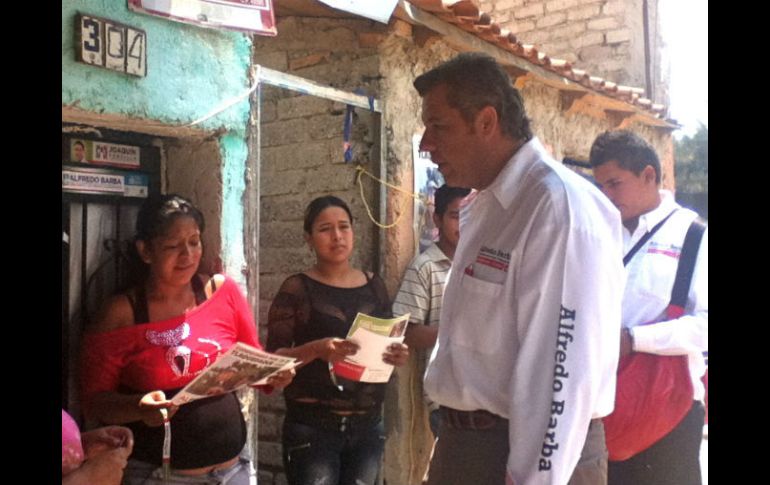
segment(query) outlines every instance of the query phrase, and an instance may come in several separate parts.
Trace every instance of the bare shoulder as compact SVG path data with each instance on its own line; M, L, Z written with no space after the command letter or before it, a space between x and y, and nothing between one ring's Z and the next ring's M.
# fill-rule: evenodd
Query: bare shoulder
M210 277L210 279L207 275L197 274L201 281L206 281L205 288L205 292L208 299L224 284L226 279L224 275L217 273Z
M102 306L96 315L92 323L86 330L91 333L96 333L105 332L121 328L130 326L134 324L134 313L127 294L123 293L110 297Z

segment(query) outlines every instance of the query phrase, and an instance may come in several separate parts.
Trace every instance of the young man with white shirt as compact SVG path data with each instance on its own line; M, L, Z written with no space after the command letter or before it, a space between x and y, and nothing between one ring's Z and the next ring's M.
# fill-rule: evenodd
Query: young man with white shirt
M601 189L620 211L624 227L623 233L625 252L635 246L644 235L667 217L665 221L627 262L628 277L622 303L621 357L635 351L658 355L686 355L693 389L693 403L688 413L672 431L648 448L624 461L609 461L609 483L619 485L699 485L701 481L699 457L704 419L703 402L705 391L701 378L706 370L702 352L708 351L708 229L704 232L697 255L683 316L673 319L663 316L669 303L685 236L697 213L677 205L671 192L660 190L661 172L658 156L648 143L632 132L620 130L602 133L592 144L590 159L595 178Z
M594 186L553 159L530 130L522 99L506 73L490 56L466 52L418 77L413 84L423 98L422 119L426 129L419 150L428 151L449 185L479 189L473 201L461 211L461 237L445 289L435 357L426 370L425 388L430 398L441 406L440 436L430 467L430 485L501 484L532 485L601 484L606 482L606 451L601 419L613 410L620 324L620 300L623 288L622 239L619 213Z

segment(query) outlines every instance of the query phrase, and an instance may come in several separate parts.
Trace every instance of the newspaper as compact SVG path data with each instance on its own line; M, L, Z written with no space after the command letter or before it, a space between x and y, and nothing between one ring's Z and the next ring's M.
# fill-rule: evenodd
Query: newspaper
M268 353L246 344L238 342L173 397L172 402L176 405L181 405L199 399L219 395L233 391L249 385L258 385L265 384L270 376L278 372L296 367L299 363L293 358Z
M383 383L388 381L393 371L393 365L388 364L383 361L383 355L391 344L403 341L410 314L406 314L390 319L377 318L363 313L358 313L348 333L347 339L355 343L360 347L357 353L343 360L332 365L333 372L337 375L353 381L373 383Z

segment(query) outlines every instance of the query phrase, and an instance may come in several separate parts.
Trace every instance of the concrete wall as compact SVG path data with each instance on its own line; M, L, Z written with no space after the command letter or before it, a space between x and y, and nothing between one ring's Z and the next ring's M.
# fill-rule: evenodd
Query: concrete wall
M260 309L259 316L261 339L265 339L269 305L283 280L291 274L305 270L315 262L303 238L303 220L305 207L315 197L330 194L340 197L349 204L354 218L355 247L352 263L355 267L377 272L380 260L378 230L368 217L356 178L355 165L360 162L367 171L379 176L379 134L377 127L379 115L356 108L352 127L353 163L345 164L343 157L343 123L346 105L266 85L262 91L261 119L260 222ZM369 95L380 96L380 71L376 45L369 37L382 35L386 29L384 25L365 20L329 20L290 17L279 20L277 37L254 39L254 63L347 91L362 89ZM259 398L259 482L263 485L286 483L281 461L280 432L284 411L283 399L280 393ZM363 181L364 198L376 217L379 212L379 185L364 176Z
M398 23L380 46L382 72L387 74L383 81L383 95L389 106L385 116L388 129L388 169L389 179L404 190L414 191L413 157L411 141L414 133L422 133L421 111L422 101L412 84L417 76L454 56L456 52L442 41L427 43L421 47L413 42L414 31ZM384 459L384 477L388 484L420 484L430 458L433 440L427 421L427 413L423 403L421 375L417 370L418 355L414 351L406 366L396 369L388 385L385 404L385 421L387 437ZM402 217L400 224L388 232L386 256L387 280L391 295L395 296L405 268L414 256L413 199L391 189L389 196L391 203L388 209L391 219Z
M206 114L224 101L244 92L249 86L248 73L251 43L248 36L239 33L196 27L132 12L127 9L126 2L105 2L98 0L73 0L62 5L62 108L74 107L87 113L103 126L110 126L116 120L130 120L137 131L147 131L155 124L173 125L191 122ZM244 264L241 202L243 184L249 104L244 101L197 126L204 132L215 133L216 152L206 154L205 171L197 182L181 181L190 174L168 177L166 190L183 192L197 185L199 194L217 192L220 202L213 205L222 210L207 219L211 227L217 226L221 237L220 252L227 273L239 279ZM114 20L147 31L147 77L139 78L76 62L75 17L78 12ZM173 162L176 147L195 144L193 140L183 137L171 142L170 170L186 170L197 157L188 153L177 162ZM210 203L212 198L206 195L199 203ZM200 174L202 166L192 170ZM205 191L199 188L208 183Z
M599 76L616 83L644 88L647 95L657 103L668 104L667 71L661 67L661 51L662 43L658 18L658 0L648 0L651 76L652 86L648 89L645 71L645 46L643 16L644 0L480 0L482 11L490 13L495 21L512 32L525 44L533 44L551 57L569 60L578 68L586 70L592 75Z
M220 255L222 244L221 227L217 223L222 212L221 190L222 180L219 144L212 140L185 140L171 139L164 142L166 167L165 174L166 184L170 192L176 192L191 198L203 214L207 225L202 237L204 246L204 256L200 267L209 272L215 272L221 263Z
M251 37L240 33L197 27L128 11L126 2L106 2L99 0L74 0L62 3L62 116L66 121L99 128L104 127L122 131L157 134L156 144L162 149L162 190L190 196L206 217L204 270L222 270L245 286L244 209L243 201L248 160L247 135L250 106L247 98L192 128L180 127L208 114L224 102L244 93L249 87ZM77 13L92 15L123 23L144 30L147 36L147 76L140 78L76 62L75 22ZM245 411L250 407L251 391L243 397ZM253 430L253 412L244 411Z

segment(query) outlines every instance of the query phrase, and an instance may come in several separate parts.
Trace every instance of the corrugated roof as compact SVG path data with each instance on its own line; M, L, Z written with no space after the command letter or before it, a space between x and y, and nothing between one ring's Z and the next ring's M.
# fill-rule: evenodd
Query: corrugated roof
M526 44L513 33L497 24L488 13L481 11L474 0L409 0L409 3L490 43L521 58L599 93L628 103L650 113L655 117L664 119L666 108L663 104L654 103L649 99L644 97L644 89L636 87L619 85L597 76L592 76L584 70L576 68L569 61L549 57L546 53L539 51L535 45Z

